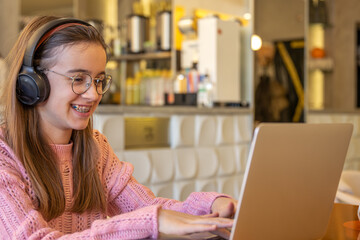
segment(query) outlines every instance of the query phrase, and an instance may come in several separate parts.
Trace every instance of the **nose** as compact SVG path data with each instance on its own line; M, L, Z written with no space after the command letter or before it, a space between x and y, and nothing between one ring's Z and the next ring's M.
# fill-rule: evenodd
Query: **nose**
M84 94L83 92L82 97L86 98L90 100L95 101L99 99L97 98L101 98L101 95L98 94L96 88L96 86L93 80L90 87Z

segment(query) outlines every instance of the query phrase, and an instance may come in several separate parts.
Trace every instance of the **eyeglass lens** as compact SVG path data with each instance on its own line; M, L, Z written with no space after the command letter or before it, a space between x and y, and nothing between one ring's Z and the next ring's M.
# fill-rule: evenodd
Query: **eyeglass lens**
M74 92L77 94L82 94L86 92L91 86L92 82L92 78L90 75L82 73L77 75L73 77L72 87ZM97 93L102 95L103 94L109 89L111 82L111 77L112 76L103 74L94 79L95 84Z

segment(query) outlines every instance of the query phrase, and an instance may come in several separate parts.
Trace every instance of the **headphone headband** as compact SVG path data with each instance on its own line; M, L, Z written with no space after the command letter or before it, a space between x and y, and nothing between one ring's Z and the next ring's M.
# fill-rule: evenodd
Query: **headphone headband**
M45 35L53 30L58 27L62 25L65 25L69 23L76 23L81 25L90 26L90 24L84 21L78 19L66 18L59 18L61 19L56 19L45 24L35 31L35 32L31 37L29 41L26 49L25 52L23 63L24 66L33 67L33 58L37 49L38 45L51 36L47 36L47 38L42 39ZM42 40L41 42L39 41Z

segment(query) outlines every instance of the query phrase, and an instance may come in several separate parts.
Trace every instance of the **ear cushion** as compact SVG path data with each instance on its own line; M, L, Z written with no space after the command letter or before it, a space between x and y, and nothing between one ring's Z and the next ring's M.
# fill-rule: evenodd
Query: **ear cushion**
M48 98L50 91L50 87L49 82L45 74L37 72L31 67L23 66L18 76L16 87L16 91L17 99L22 103L28 106L33 106L38 103L44 101Z

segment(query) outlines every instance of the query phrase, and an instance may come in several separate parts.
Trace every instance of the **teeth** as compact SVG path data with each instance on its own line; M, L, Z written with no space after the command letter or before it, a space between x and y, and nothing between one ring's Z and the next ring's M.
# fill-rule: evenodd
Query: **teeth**
M90 111L90 107L83 106L79 105L72 105L73 109L74 109L79 112L82 113L86 113Z

